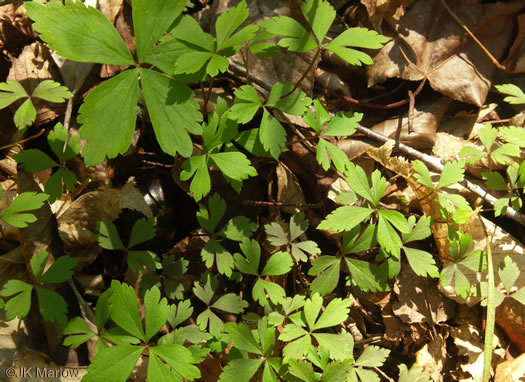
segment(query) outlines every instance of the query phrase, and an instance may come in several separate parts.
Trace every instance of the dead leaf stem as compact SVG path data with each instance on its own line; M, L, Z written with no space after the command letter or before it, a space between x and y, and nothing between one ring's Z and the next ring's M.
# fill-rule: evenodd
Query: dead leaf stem
M459 18L452 10L448 5L445 0L440 0L441 3L446 10L452 17L467 33L482 50L489 58L495 66L502 70L506 70L506 67L498 62L498 61L485 47L477 38Z
M45 130L43 127L39 132L34 135L19 141L6 145L0 147L0 151L3 150L8 149L15 146L20 145L37 138L41 136L45 131Z

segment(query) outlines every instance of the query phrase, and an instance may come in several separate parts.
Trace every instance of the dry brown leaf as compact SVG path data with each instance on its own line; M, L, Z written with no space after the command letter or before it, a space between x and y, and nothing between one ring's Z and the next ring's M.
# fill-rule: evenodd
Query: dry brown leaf
M399 142L406 144L414 148L421 149L428 149L434 146L435 136L439 123L446 110L451 102L450 98L446 97L441 97L437 100L429 104L417 105L413 122L413 130L409 133L409 117L405 114L402 118L398 118L384 121L370 128L380 134L389 138L399 140Z
M7 79L19 81L28 93L32 94L36 87L44 80L53 80L60 83L61 79L60 74L55 65L49 49L43 44L36 42L26 47L13 63ZM35 125L43 124L52 120L65 112L65 103L51 103L35 97L32 101L37 111ZM23 100L14 103L12 107L18 108Z
M436 338L426 343L416 354L416 360L417 364L423 367L423 372L421 373L421 377L425 377L434 382L443 382L443 368L447 359L446 341L439 333Z
M513 44L510 49L508 56L503 63L506 67L508 72L512 74L525 73L525 14L520 14L517 19L518 25L518 33L515 38Z
M401 7L395 14L385 16L385 20L396 32L392 41L386 44L374 58L375 65L368 67L369 86L383 82L389 78L400 78L412 81L420 81L427 78L433 89L453 99L479 106L483 105L491 85L491 78L495 67L491 61L447 12L438 0L416 1L412 6ZM514 34L514 25L510 20L525 7L525 2L519 1L481 4L482 0L447 2L454 12L496 58L502 58Z
M525 377L525 352L515 359L506 361L499 364L496 369L495 379L494 382L516 382L523 381Z
M446 321L453 315L455 310L454 303L439 293L436 293L436 283L429 278L419 277L416 275L408 264L404 263L401 272L398 276L394 285L393 290L397 295L398 301L392 304L394 314L402 321L407 324L428 322L431 325L437 324Z
M369 20L373 26L376 31L381 32L381 24L383 20L383 17L388 8L390 4L390 0L360 0L361 4L363 4L366 8L369 16Z
M64 243L65 251L71 255L79 258L79 267L85 266L93 261L101 250L97 242L96 223L100 221L113 220L117 219L123 209L128 209L138 211L148 217L152 216L151 210L146 203L142 194L132 183L128 183L123 187L119 189L110 189L102 191L93 191L81 196L57 217L59 234Z
M301 187L297 178L290 170L288 167L279 161L276 167L277 187L277 201L286 204L302 204L306 203ZM296 214L302 211L298 208L294 207L283 207L283 211L292 214Z

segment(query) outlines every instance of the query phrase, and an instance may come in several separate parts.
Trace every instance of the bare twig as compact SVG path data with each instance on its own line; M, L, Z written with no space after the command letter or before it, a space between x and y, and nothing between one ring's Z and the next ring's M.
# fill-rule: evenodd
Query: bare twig
M445 0L440 0L441 3L446 10L459 25L463 28L488 57L492 62L495 66L502 70L506 70L506 67L498 62L498 61L484 46L477 38L459 18L459 17L455 15L451 8L448 5Z
M41 136L45 131L45 130L43 127L39 132L34 135L19 141L6 145L0 147L0 150L4 150L27 142L37 138Z

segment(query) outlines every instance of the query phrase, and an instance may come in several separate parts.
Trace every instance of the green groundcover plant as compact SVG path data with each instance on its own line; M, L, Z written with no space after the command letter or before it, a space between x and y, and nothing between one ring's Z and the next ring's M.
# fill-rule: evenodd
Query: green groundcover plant
M24 192L12 200L0 219L11 226L23 228L37 219L30 212L63 197L64 187L72 192L77 181L66 162L80 156L87 167L126 153L132 142L139 109L148 116L157 142L164 153L182 158L178 176L188 187L199 208L196 217L205 240L197 260L203 272L188 285L179 280L189 269L188 259L160 255L146 248L157 235L155 218L137 219L126 237L111 220L97 222L98 243L108 254L122 254L126 269L141 276L139 297L133 287L115 279L94 305L95 318L73 317L64 298L52 290L54 285L72 280L78 260L65 255L52 260L45 249L33 255L28 265L29 280L9 280L0 291L0 304L7 320L26 317L35 300L44 320L62 325L65 346L76 348L92 341L96 349L84 381L126 381L140 360L146 366L148 381L192 381L201 379L199 365L207 358L223 354L226 359L219 381L381 381L377 369L384 365L391 351L378 346L357 346L347 326L352 300L348 294L352 287L367 292L388 290L403 266L409 266L418 277L438 278L464 298L491 287L484 281L471 286L464 271L482 272L486 265L484 251L472 251L472 238L451 225L463 222L472 210L465 198L446 190L464 177L465 166L484 159L507 166L505 173L492 169L484 175L487 187L502 194L494 208L496 216L509 207L521 209L525 178L525 163L518 160L525 141L524 128L486 126L479 131L484 150L466 146L460 153L462 160L445 164L439 180L435 182L424 162L412 161L415 177L439 203L442 220L450 224L451 263L442 269L436 258L417 244L431 235L432 217L407 217L383 204L388 181L378 169L369 175L333 143L333 138L354 135L363 114L348 112L330 115L321 101L298 90L322 51L330 51L351 65L372 65L368 50L381 48L389 39L367 28L350 28L335 36L329 32L337 13L327 0L306 0L301 3L303 23L287 16L277 16L254 25L244 25L250 13L244 0L219 15L211 34L204 31L194 18L186 13L187 0L131 0L136 54L131 53L113 25L102 13L77 1L25 2L25 7L39 37L61 56L73 61L123 66L128 68L94 88L83 101L77 118L84 147L60 123L46 136L52 155L38 149L25 150L14 157L28 173L52 169L53 173L45 185L44 193ZM247 179L258 176L255 156L278 161L293 130L275 116L283 113L302 118L321 170L337 172L349 187L335 198L338 206L313 228L303 212L260 227L244 215L226 219L228 206L219 193L212 193L212 171L218 171L237 193ZM296 83L276 83L266 95L249 83L236 88L232 104L219 96L211 113L204 115L192 89L207 82L211 91L214 78L226 72L235 53L277 58L281 50L311 54L311 64ZM0 108L25 99L15 115L15 124L22 129L35 121L33 97L61 103L72 94L56 82L43 81L30 96L15 80L0 84ZM507 297L525 303L525 290L513 288L519 271L510 256L496 269L506 289L498 291L496 305ZM326 254L310 234L313 229L328 231L339 242L336 250ZM399 365L399 381L424 381L421 365ZM499 86L509 103L525 103L525 94L514 85ZM302 295L296 294L289 280L300 274L310 278ZM346 295L337 297L343 287ZM499 135L505 143L495 142Z

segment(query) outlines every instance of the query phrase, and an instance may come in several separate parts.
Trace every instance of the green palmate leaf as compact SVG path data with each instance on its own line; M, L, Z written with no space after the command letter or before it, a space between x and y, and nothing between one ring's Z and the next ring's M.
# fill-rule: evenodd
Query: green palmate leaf
M336 232L340 232L351 229L369 217L373 211L367 208L351 206L344 206L336 209L322 221L317 229L328 230Z
M223 173L225 175L229 178L241 181L250 177L257 176L257 171L251 164L250 160L246 156L245 154L238 152L222 152L210 154L211 159Z
M47 138L49 146L50 146L53 152L58 158L61 163L71 159L80 153L79 136L72 136L68 138L68 131L61 123L57 123L52 131L50 131ZM66 148L65 152L63 151L65 142L67 141Z
M225 330L230 336L236 348L241 350L255 354L262 355L263 353L260 348L259 345L254 337L252 332L248 325L244 324L227 323L225 326Z
M345 174L348 180L349 185L355 193L364 198L372 203L374 202L374 198L371 192L371 188L368 181L366 174L362 168L351 163L351 164L347 166L347 169Z
M490 124L486 123L479 131L479 137L484 146L485 146L486 150L490 152L493 144L497 136L498 132L498 130L494 128Z
M111 286L112 293L111 302L112 303L111 316L112 320L120 327L138 339L144 340L144 332L141 321L138 308L137 297L133 288L126 284L122 284L115 280L113 280Z
M197 220L201 226L210 233L213 233L223 216L226 210L226 202L221 197L218 193L215 193L208 198L208 210L202 205L197 215Z
M177 22L175 26L170 32L170 34L179 40L190 44L209 52L214 51L215 43L215 38L209 34L204 32L198 22L192 17L188 15L185 15Z
M24 192L17 197L8 207L0 218L12 226L19 228L23 228L27 227L29 223L35 222L36 218L33 214L25 213L23 212L39 209L49 197L47 194L32 192Z
M350 361L345 361L341 362L333 362L327 365L323 372L322 378L322 382L333 382L346 381L349 377L351 381L355 381L357 377L350 378L350 373L352 370ZM365 379L364 381L369 381Z
M13 157L19 164L20 162L25 170L32 173L42 171L59 165L45 153L38 149L29 149L22 152L14 155Z
M169 367L162 363L156 355L150 354L148 365L147 375L148 381L154 382L159 381L163 381L172 380L178 382L183 380L179 376L172 373Z
M14 116L14 121L17 128L22 130L33 123L36 117L36 110L30 99L28 99L19 107Z
M62 56L73 61L119 65L134 65L134 60L118 32L104 15L92 7L86 7L83 3L66 0L65 5L58 2L52 2L44 6L34 2L26 2L25 4L28 16L35 21L33 28L40 34L40 38L49 44L52 49Z
M102 248L112 250L121 250L125 249L118 232L116 227L110 220L105 222L97 222L97 230L100 234L97 238L98 243Z
M284 150L286 141L286 131L280 123L269 111L265 109L263 115L259 131L259 138L265 150L269 151L272 156L277 159Z
M252 290L252 296L255 301L258 301L260 305L264 307L267 303L266 293L274 305L275 304L281 304L284 299L286 294L283 288L277 284L272 282L261 279L258 279L254 286Z
M63 345L69 346L73 349L75 349L83 343L87 342L90 339L97 335L92 332L84 320L80 317L73 317L69 322L65 328L63 332L64 335L68 335L64 340Z
M351 275L352 282L364 291L372 291L385 290L387 286L384 279L380 273L379 269L373 264L363 261L346 257L345 258L346 264Z
M67 99L71 98L72 94L67 87L61 85L61 84L51 80L45 80L40 82L32 93L32 97L40 98L50 102L59 103L63 102Z
M347 155L340 148L333 144L321 138L318 143L317 150L316 158L318 162L323 168L326 172L330 166L330 160L333 162L336 169L342 172L346 171L346 170L350 163Z
M247 305L239 296L233 293L229 293L222 296L210 306L212 307L227 312L237 314L242 313Z
M168 320L173 329L174 328L183 322L190 317L193 312L193 307L192 309L190 300L183 300L178 303L178 305L171 305L170 311L170 315L168 316Z
M247 38L243 41L237 42L237 38L233 37L234 42L227 43L234 31L245 21L249 14L249 12L245 1L244 0L227 11L222 13L217 19L215 27L216 31L217 51L221 50L248 40L254 36L242 36Z
M339 281L341 259L334 256L321 256L314 261L309 272L310 275L320 274L312 283L310 287L311 291L315 293L316 292L323 296L329 294L336 288Z
M88 382L97 382L105 380L119 382L125 382L132 371L140 356L144 347L124 345L118 345L120 346L110 347L105 349L96 355L88 368L88 372L86 376L84 376L83 381Z
M373 64L372 58L367 54L349 47L372 49L379 49L390 39L372 30L369 30L365 28L349 28L323 47L333 52L352 65L358 65L365 64L369 65Z
M19 280L9 280L0 292L0 296L5 297L13 296L5 303L6 317L7 320L11 320L16 317L21 318L27 316L31 306L31 292L33 288L31 285Z
M521 127L513 126L507 127L501 127L499 130L502 135L504 140L508 143L511 143L521 147L525 147L525 129Z
M456 162L448 162L444 165L439 182L437 186L438 189L451 185L458 182L463 179L465 162L463 161L458 161Z
M193 156L187 159L182 165L182 170L179 178L184 181L188 180L195 174L190 186L190 190L193 194L194 199L197 201L201 200L203 196L207 195L211 189L211 181L208 169L207 156L203 155L199 156Z
M262 364L263 360L259 359L236 359L228 362L220 376L219 382L227 382L234 381L245 382L249 382L254 375Z
M22 98L29 97L22 85L18 81L12 80L7 80L7 82L0 83L0 110L8 106L19 99Z
M102 162L106 156L113 158L119 154L123 154L130 146L136 121L138 92L138 70L127 70L110 79L90 92L80 107L78 121L83 125L80 129L80 136L87 141L82 153L88 166Z
M172 369L173 372L181 378L192 381L201 377L200 371L194 364L202 362L200 358L195 356L190 349L180 345L175 344L173 345L162 345L150 348L151 353L165 361Z
M496 88L500 93L508 95L504 100L511 104L525 104L525 94L520 88L513 84L505 84L503 85L495 85Z
M98 332L100 332L109 318L111 311L110 298L112 293L112 289L108 289L98 298L97 302L95 312L97 328Z
M503 164L509 164L513 161L513 157L516 157L520 156L521 152L520 148L513 144L504 144L495 150L490 153L491 157L497 162Z
M160 299L160 291L158 287L154 286L150 290L146 291L144 298L145 322L145 341L147 342L163 327L167 320L170 313L170 308L166 299L164 298Z
M293 265L293 260L290 254L280 251L273 254L270 258L262 271L261 275L266 276L270 276L281 275L289 272Z
M381 348L371 345L366 348L358 359L355 363L354 366L377 367L381 367L384 363L390 352L390 350Z
M43 275L38 281L45 283L60 283L71 279L73 274L74 269L78 261L78 258L73 258L69 256L62 256L54 261L54 262L51 266Z
M39 303L39 309L44 319L50 322L56 322L65 327L67 324L67 304L63 297L58 294L57 293L45 288L36 288L36 292Z
M151 251L131 250L127 252L127 260L128 266L132 271L143 274L145 270L144 268L145 266L151 270L155 271L162 268L162 266L157 255Z
M462 298L466 298L470 292L471 286L469 281L463 273L460 268L457 264L451 264L442 270L440 276L441 283L446 286L449 285L454 287L457 295L461 296Z
M339 111L334 117L323 133L322 136L344 136L346 137L354 134L363 116L363 113L354 113L348 112L344 113Z
M377 239L379 243L387 252L399 255L399 249L401 248L402 244L401 240L398 234L387 219L385 219L380 213L377 228ZM382 212L382 210L379 211Z
M507 191L507 183L503 177L499 172L497 172L485 173L487 172L483 173L483 178L486 182L487 187L488 187L493 190L503 191Z
M420 183L424 185L429 188L433 188L433 184L430 173L428 169L424 163L418 160L414 160L416 161L412 161L412 165L415 172L414 176L418 181Z
M37 254L33 255L30 261L30 267L33 274L36 280L39 282L47 262L48 257L48 253L45 249L41 249Z
M276 108L283 112L285 112L294 115L303 115L307 107L311 104L312 100L306 96L306 94L302 92L296 91L290 94L294 87L292 83L285 83L277 82L272 88L266 104L267 106Z
M422 216L414 226L415 221L415 217L411 216L408 220L408 224L410 228L411 226L409 233L402 233L402 240L404 244L410 242L424 239L431 235L431 230L430 226L432 222L432 218L428 216Z
M314 329L315 320L316 320L322 307L323 301L322 297L318 294L314 293L310 299L306 300L303 309L304 316L307 324L311 331Z
M315 115L310 109L307 109L303 119L306 123L314 129L317 133L321 133L322 130L325 124L330 121L330 116L323 105L320 100L314 98L313 102L315 111Z
M138 58L144 62L153 49L154 45L163 35L173 23L183 10L186 4L186 0L133 0L133 25L136 41L136 47Z
M399 382L431 382L425 377L421 376L424 371L422 367L416 363L414 363L409 370L405 364L398 365L399 371Z
M131 248L154 238L156 234L156 227L155 229L156 222L156 218L141 218L136 221L131 231L130 238L127 248Z
M288 369L289 373L298 378L302 381L309 382L316 382L318 381L314 373L313 369L312 364L305 361L290 360Z
M311 344L311 339L310 335L306 332L306 334L298 339L288 343L283 350L284 360L293 359L300 359L305 356L308 352L310 348ZM280 338L285 334L286 328L290 325L286 325L284 330L279 339L286 341L286 338Z
M484 157L486 153L473 147L469 146L465 146L458 152L458 156L463 159L464 159L466 163L471 164L478 162L478 161Z
M314 338L316 339L320 346L329 351L330 358L337 360L353 359L353 339L350 334L344 332L339 335L335 334L323 333L313 333Z
M294 240L296 239L308 229L308 221L305 217L304 213L302 212L298 214L293 216L290 220L289 231L290 229L290 240Z
M355 368L353 369L361 381L374 382L381 382L381 380L379 376L378 376L376 372L368 369L359 368Z
M326 35L336 16L336 10L330 5L328 1L320 0L307 0L301 7L303 14L310 25L318 42L322 43Z
M434 258L428 252L417 249L407 247L403 247L405 254L410 265L413 271L418 275L426 278L428 274L431 277L439 277L439 271L436 265Z
M347 319L349 312L349 308L351 304L351 299L346 299L334 298L327 306L324 311L316 322L312 329L316 330L338 325Z
M374 224L367 227L363 233L360 236L361 228L360 226L353 227L355 228L350 231L348 231L343 234L343 244L344 254L357 253L368 250L375 246L377 243L377 228L375 224Z
M314 49L317 47L317 43L312 39L304 27L298 21L286 16L279 16L268 20L263 21L259 25L267 31L277 36L284 36L286 37L279 40L278 45L294 52L306 52Z
M498 274L500 278L507 293L509 293L518 277L520 273L520 271L516 263L512 260L510 256L506 256L503 262L499 264L498 269Z
M247 123L252 120L255 114L262 105L262 103L254 87L249 85L244 85L234 92L235 96L234 104L231 108L231 112L230 116L234 119L241 123Z
M61 198L62 192L62 187L63 183L68 190L73 191L75 187L77 180L75 175L70 171L63 168L59 168L48 180L45 185L45 193L49 195L49 202L52 203L57 199Z
M247 274L258 275L258 270L260 258L260 247L258 243L254 239L245 238L240 245L240 247L245 256L245 257L237 253L234 256L235 261L235 265L240 272Z
M184 157L188 157L192 154L193 148L192 142L188 132L195 134L202 134L202 128L200 124L202 120L202 115L199 110L199 105L193 98L193 92L189 87L181 82L172 79L160 73L146 69L141 69L140 73L144 95L157 139L163 151L171 155L175 155L178 153Z
M250 237L258 228L257 224L253 222L249 219L243 216L238 216L229 220L221 229L218 233L218 235L228 238L228 239L240 242L245 238Z
M267 239L273 246L278 247L289 244L289 239L282 226L278 222L273 222L264 226L266 233L268 237Z

